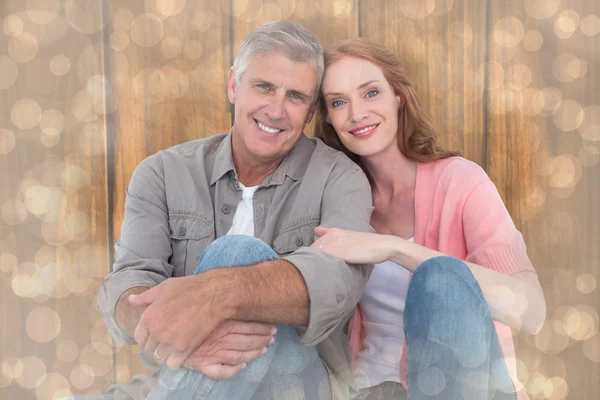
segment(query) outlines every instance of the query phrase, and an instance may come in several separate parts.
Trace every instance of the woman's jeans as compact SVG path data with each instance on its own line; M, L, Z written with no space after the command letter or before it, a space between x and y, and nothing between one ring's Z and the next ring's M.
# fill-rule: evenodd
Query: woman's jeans
M236 377L229 379L213 379L197 371L186 369L172 370L162 365L158 382L146 400L199 400L203 399L228 400L260 400L331 399L331 388L327 372L314 347L304 346L298 339L295 328L291 326L279 325L275 337L275 342L269 346L266 354L248 364ZM240 235L229 235L220 238L210 244L202 255L195 273L199 274L215 268L249 265L277 259L277 254L265 243L253 237Z
M502 349L500 345L490 309L476 280L465 263L453 257L441 256L424 261L415 271L409 285L404 314L404 322L407 345L407 379L410 400L514 400L516 396L514 387L508 372Z

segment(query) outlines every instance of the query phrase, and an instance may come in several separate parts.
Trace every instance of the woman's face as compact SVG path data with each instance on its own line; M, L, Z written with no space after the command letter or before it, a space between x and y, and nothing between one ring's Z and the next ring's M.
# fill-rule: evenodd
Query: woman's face
M383 152L392 146L397 146L398 112L401 102L400 98L396 95L378 66L368 61L357 58L345 57L326 68L322 89L328 115L328 120L333 126L343 144L352 152L362 157L369 157Z

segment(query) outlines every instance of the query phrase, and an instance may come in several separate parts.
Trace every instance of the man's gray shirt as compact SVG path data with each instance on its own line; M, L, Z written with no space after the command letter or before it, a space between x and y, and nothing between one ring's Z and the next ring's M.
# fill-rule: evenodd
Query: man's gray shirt
M253 200L255 236L270 245L281 257L294 265L304 277L310 300L310 314L308 327L298 329L299 339L306 345L315 347L342 392L346 394L350 386L354 386L349 345L343 330L361 296L373 265L352 265L309 247L315 240L313 229L317 226L333 227L372 233L369 221L373 208L369 183L363 171L344 154L302 134L297 143L272 174L265 178L255 193ZM115 306L122 293L136 286L154 287L168 278L193 275L202 253L210 243L228 232L242 195L233 163L230 133L187 142L157 153L143 160L134 171L126 193L125 213L120 236L116 244L116 259L112 271L105 279L98 296L100 311L112 336L121 343L135 344L118 326L115 315ZM112 388L127 392L136 391L130 384ZM131 398L139 398L132 392Z

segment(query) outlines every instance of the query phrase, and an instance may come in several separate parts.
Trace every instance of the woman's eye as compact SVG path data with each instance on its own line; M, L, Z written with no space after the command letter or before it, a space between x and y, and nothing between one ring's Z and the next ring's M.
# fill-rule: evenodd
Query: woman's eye
M338 100L336 102L335 100L332 104L333 107L337 107L343 104L345 102Z
M376 90L372 90L367 93L367 97L372 97L378 94L378 91Z

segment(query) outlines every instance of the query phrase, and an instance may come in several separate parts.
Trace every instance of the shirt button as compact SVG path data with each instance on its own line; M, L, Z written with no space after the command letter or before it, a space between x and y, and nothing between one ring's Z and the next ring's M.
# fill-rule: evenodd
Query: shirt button
M301 246L303 244L303 240L302 237L296 237L296 244L297 246Z
M182 227L180 227L179 231L179 235L182 236L184 236L186 233L186 229L183 225Z
M224 214L228 214L230 211L230 210L229 206L225 205L224 206L223 204L222 211Z

